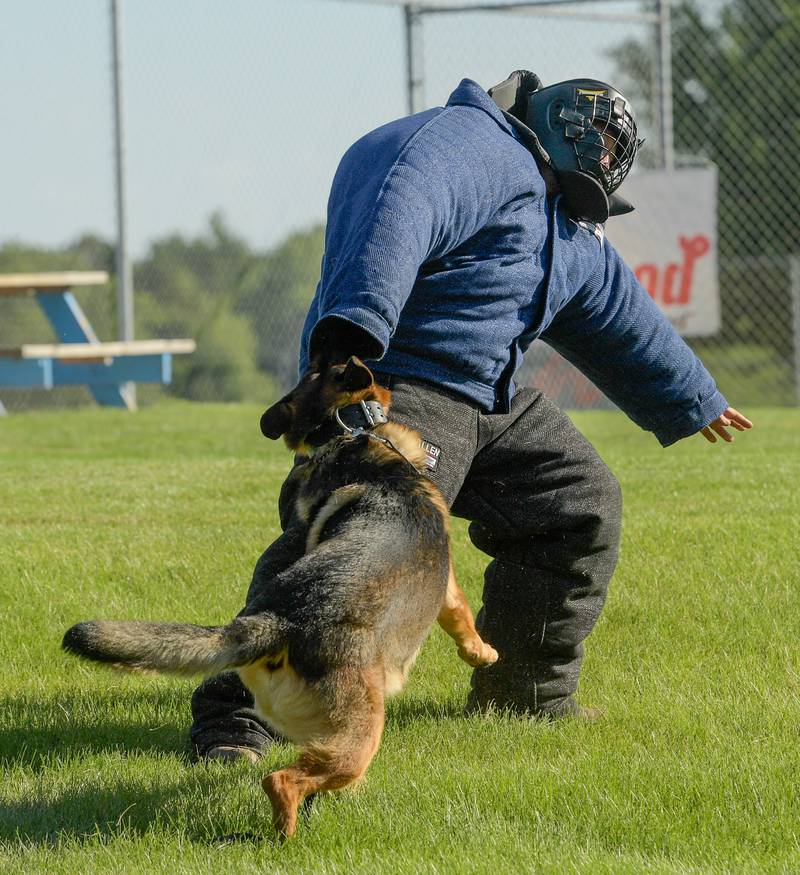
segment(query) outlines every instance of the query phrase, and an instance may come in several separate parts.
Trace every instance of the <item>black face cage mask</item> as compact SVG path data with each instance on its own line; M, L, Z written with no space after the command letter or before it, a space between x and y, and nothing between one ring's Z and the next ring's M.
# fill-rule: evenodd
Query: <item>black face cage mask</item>
M555 178L555 189L561 196L568 213L574 219L603 223L612 215L621 215L631 211L633 206L614 192L623 182L643 141L638 139L634 114L625 98L610 85L591 79L570 80L543 87L540 78L529 71L517 70L501 83L490 88L488 92L525 147L530 150L540 169L546 168Z
M612 98L577 87L574 111L563 107L559 115L566 123L565 136L571 143L576 155L578 168L600 180L607 195L616 190L625 178L643 141L637 138L637 126L624 98L617 96Z

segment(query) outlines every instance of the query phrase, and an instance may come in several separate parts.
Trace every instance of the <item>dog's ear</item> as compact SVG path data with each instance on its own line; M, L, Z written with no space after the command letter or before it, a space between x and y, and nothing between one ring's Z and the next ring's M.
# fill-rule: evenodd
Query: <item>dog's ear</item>
M373 375L367 366L357 357L351 356L347 363L344 371L342 375L342 388L348 392L357 392L365 389L371 386L373 382Z
M328 355L320 351L318 351L310 356L308 366L303 376L307 376L311 374L320 374L329 367Z
M269 439L276 440L291 429L293 418L293 411L292 406L284 399L281 400L265 411L260 420L260 426L262 434Z

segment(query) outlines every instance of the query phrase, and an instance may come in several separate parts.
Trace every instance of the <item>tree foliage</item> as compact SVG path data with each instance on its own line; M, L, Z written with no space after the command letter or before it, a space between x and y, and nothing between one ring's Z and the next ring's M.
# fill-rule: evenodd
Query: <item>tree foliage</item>
M723 384L734 358L756 362L761 373L780 373L778 394L762 394L761 400L784 403L794 393L791 361L794 355L789 258L800 256L800 175L795 164L800 148L800 4L795 0L723 0L712 8L705 0L679 0L672 5L672 75L674 140L677 166L711 162L718 170L718 237L722 330L718 337L692 343ZM652 140L658 118L655 44L652 39L626 41L609 51L617 66L618 81L630 95ZM644 166L658 166L660 154L656 132L656 147L640 152Z
M727 0L714 19L703 13L709 8L696 0L682 0L672 7L672 59L674 110L674 142L679 161L709 160L719 167L719 214L721 255L761 257L782 256L798 252L797 228L800 217L800 178L794 162L800 150L800 5L794 0ZM657 109L653 102L653 44L629 40L611 50L622 82L654 130ZM651 162L658 149L642 153Z
M324 227L318 226L309 231L293 234L267 257L258 261L243 279L237 307L238 311L249 315L258 341L258 365L264 372L272 374L283 388L296 383L299 352L299 340L306 314L319 278L321 261L324 248Z

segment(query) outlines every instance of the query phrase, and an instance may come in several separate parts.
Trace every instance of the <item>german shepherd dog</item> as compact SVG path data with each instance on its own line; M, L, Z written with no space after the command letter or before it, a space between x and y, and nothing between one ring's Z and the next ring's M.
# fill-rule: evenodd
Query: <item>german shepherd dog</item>
M274 827L284 836L294 835L300 803L315 792L341 789L361 778L376 752L384 726L384 699L402 689L418 651L436 619L456 642L460 657L474 667L493 664L498 654L478 636L466 598L456 582L450 560L447 507L437 487L426 477L419 433L391 421L345 434L330 428L341 407L375 400L388 412L391 392L375 383L369 368L353 356L344 364L309 369L296 388L263 414L262 431L273 440L283 436L289 448L310 458L296 469L295 525L302 526L306 552L285 570L264 580L257 567L245 609L223 628L140 621L92 621L77 624L67 631L62 646L71 653L120 668L184 674L211 674L234 668L254 697L257 710L271 726L302 749L297 761L264 777L262 784L272 806Z

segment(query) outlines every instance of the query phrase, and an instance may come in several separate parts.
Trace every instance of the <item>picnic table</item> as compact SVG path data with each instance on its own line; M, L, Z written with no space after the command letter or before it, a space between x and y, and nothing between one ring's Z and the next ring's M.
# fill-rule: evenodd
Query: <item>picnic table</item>
M125 383L144 382L170 383L172 376L172 355L192 353L196 343L190 339L171 339L101 342L70 289L79 286L99 286L108 283L108 273L101 271L72 271L64 272L0 274L0 297L17 296L32 296L53 327L58 343L31 343L9 348L0 348L0 387L52 389L57 386L81 384L88 387L96 401L102 405L135 409L135 401L125 388Z

